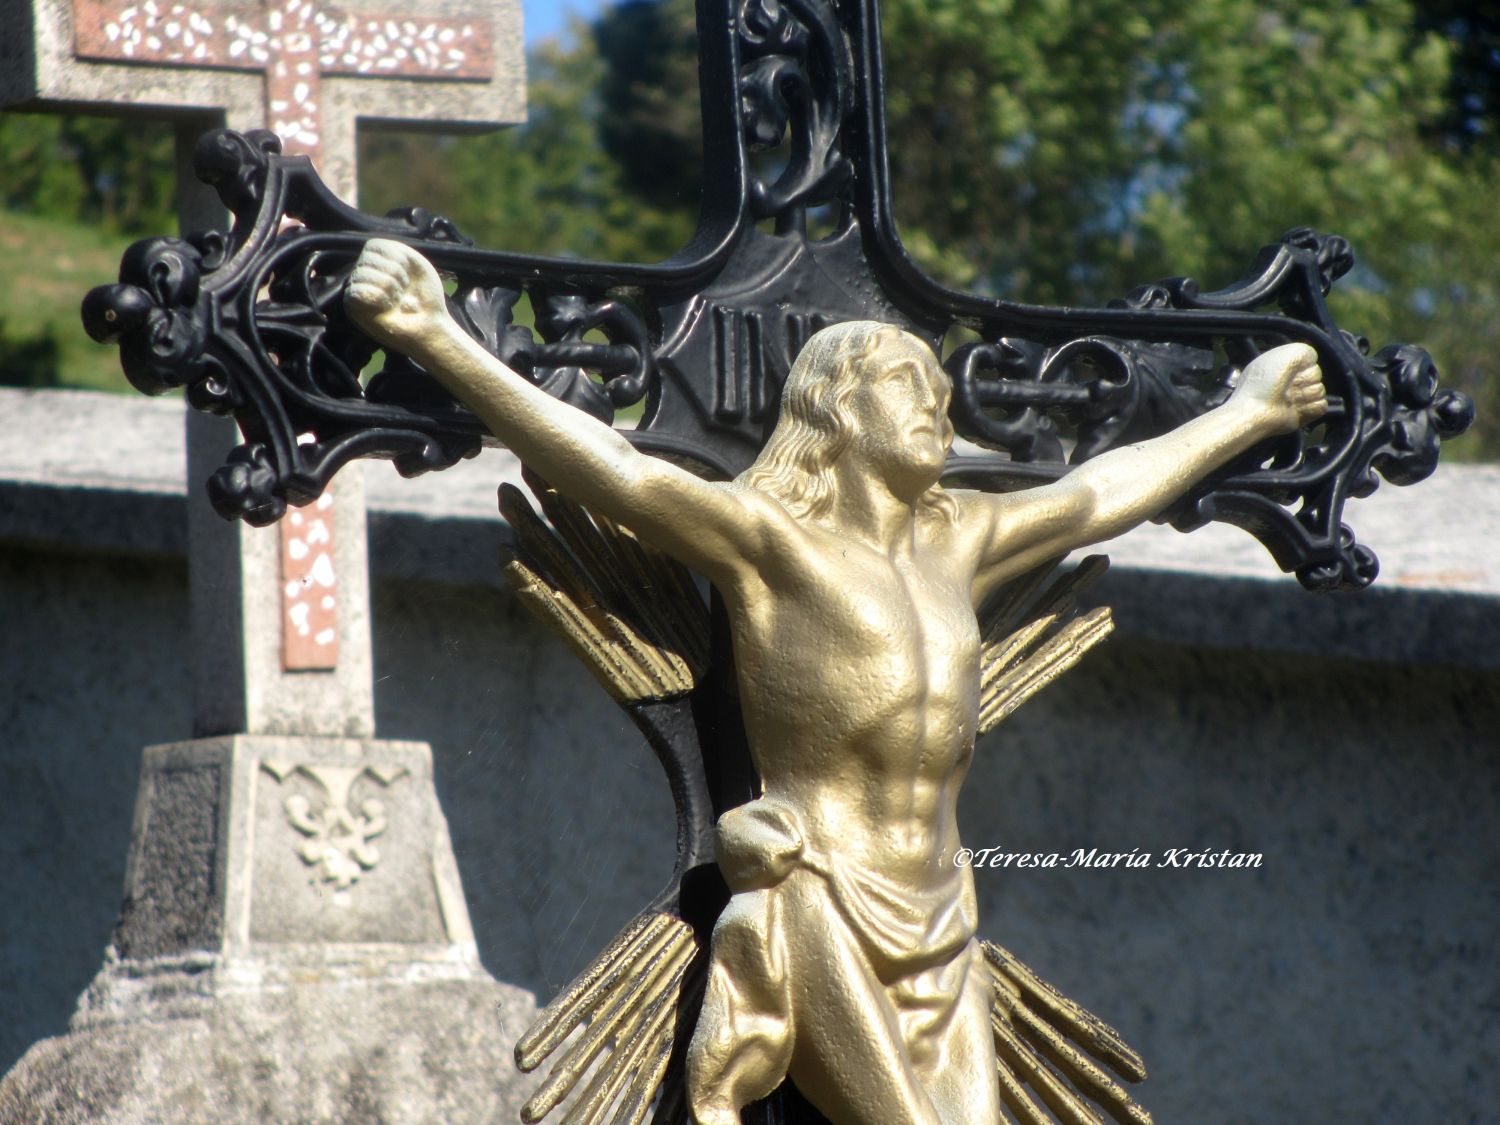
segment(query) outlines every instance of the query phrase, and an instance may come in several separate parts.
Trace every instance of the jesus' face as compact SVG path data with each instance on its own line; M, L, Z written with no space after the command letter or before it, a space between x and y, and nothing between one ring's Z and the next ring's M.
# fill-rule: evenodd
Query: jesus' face
M913 500L938 480L953 440L953 429L947 415L952 386L929 347L905 332L883 345L861 365L861 384L848 403L855 428L849 451L886 477L894 493Z

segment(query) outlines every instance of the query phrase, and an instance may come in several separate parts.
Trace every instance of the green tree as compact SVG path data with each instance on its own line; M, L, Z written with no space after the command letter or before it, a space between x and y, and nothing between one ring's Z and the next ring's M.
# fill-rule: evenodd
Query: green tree
M603 65L598 104L600 138L610 159L619 166L625 189L663 210L695 213L701 193L703 166L695 4L690 0L629 0L605 11L590 28L591 45Z
M912 252L945 279L1019 299L1056 303L1097 303L1161 276L1189 274L1213 287L1233 280L1260 245L1301 224L1346 235L1363 258L1359 271L1340 285L1340 320L1382 342L1398 337L1428 344L1451 382L1477 395L1486 406L1475 445L1495 443L1496 380L1487 379L1500 295L1494 263L1500 250L1500 222L1483 203L1496 172L1489 153L1447 143L1453 60L1465 44L1423 23L1407 0L1372 0L1358 5L1298 0L1201 0L1189 6L1154 0L890 0L886 3L887 85L896 215Z
M895 209L903 239L927 268L947 282L1030 302L1097 304L1161 277L1189 273L1210 287L1233 281L1260 246L1303 224L1344 234L1361 254L1361 265L1337 290L1340 321L1382 342L1407 338L1430 346L1449 380L1480 398L1482 415L1467 449L1500 448L1500 381L1487 377L1500 310L1500 221L1485 203L1495 182L1500 73L1495 57L1496 17L1475 1L1201 0L1191 6L1157 0L883 0L886 100ZM701 170L692 0L629 0L606 12L553 61L548 80L597 82L597 97L540 90L543 111L570 115L574 145L614 166L614 191L595 213L686 214ZM680 243L677 225L615 222L612 242L623 257L658 258ZM575 247L598 243L574 228Z
M1477 145L1493 148L1500 145L1500 9L1490 0L1423 0L1415 13L1418 27L1442 34L1454 47L1447 106L1437 134L1447 143L1460 149Z
M1495 50L1500 19L1476 0L1365 0L1199 0L1190 6L1164 0L883 0L886 102L895 211L903 238L919 261L943 280L1022 301L1098 304L1159 277L1188 274L1213 287L1234 280L1260 246L1304 224L1347 236L1361 256L1360 268L1340 285L1335 301L1340 321L1380 342L1403 338L1430 346L1448 380L1480 398L1482 416L1466 448L1500 451L1500 380L1488 377L1500 315L1500 219L1489 205L1500 151L1500 64ZM598 130L629 194L663 208L700 174L692 0L631 0L602 15L576 49L603 63Z
M0 258L10 268L0 272L0 384L38 387L62 384L125 389L117 360L85 338L78 319L78 300L89 285L108 279L118 268L119 257L132 237L174 230L172 129L164 125L102 118L54 116L0 112L0 204L7 212L0 233Z
M887 113L896 215L905 242L926 268L950 283L1030 302L1096 304L1160 277L1187 273L1213 287L1233 280L1259 247L1304 224L1348 236L1362 260L1335 297L1340 321L1382 342L1403 338L1428 345L1448 379L1480 399L1480 420L1462 448L1500 453L1500 381L1492 377L1500 310L1500 213L1489 204L1500 168L1500 17L1477 0L1195 0L884 0ZM618 260L658 261L687 242L696 212L701 172L693 0L628 0L531 55L528 125L481 137L437 138L371 132L361 144L362 200L369 210L416 203L448 215L486 246ZM4 117L0 121L5 205L127 230L171 230L169 137L145 145L114 122Z
M524 126L476 137L458 138L374 133L361 146L361 202L371 211L415 203L450 217L483 245L511 250L623 261L657 261L685 244L693 231L696 197L676 206L658 207L626 186L621 167L607 152L600 131L600 88L607 71L589 36L579 34L570 47L543 43L528 59L528 121Z
M11 113L0 113L0 166L6 170L0 181L0 202L6 210L82 223L115 234L144 235L175 229L173 130L163 123L113 118Z

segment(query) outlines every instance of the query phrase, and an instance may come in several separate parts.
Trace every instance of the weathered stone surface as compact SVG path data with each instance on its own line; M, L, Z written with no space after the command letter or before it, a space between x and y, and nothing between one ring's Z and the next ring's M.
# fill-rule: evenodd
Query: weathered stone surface
M283 630L287 628L280 526L258 528L222 519L210 507L203 492L192 496L187 508L192 613L194 718L191 733L199 737L245 732L264 735L294 734L369 737L375 733L371 673L367 545L363 474L351 473L339 479L335 490L341 501L332 506L334 594L338 660L333 667L315 671L289 669L283 660ZM239 435L225 420L195 412L187 418L188 475L201 483L218 468Z
M1114 566L1098 588L1099 599L1113 606L1120 633L1176 643L1276 651L1316 651L1363 660L1500 668L1500 572L1500 466L1446 464L1417 488L1386 487L1349 507L1349 519L1381 557L1382 573L1374 587L1355 596L1312 596L1281 574L1259 543L1233 527L1210 526L1188 535L1152 525L1096 549L1110 554ZM177 553L183 549L180 531L169 519L185 490L183 472L170 451L181 448L180 403L71 392L30 392L0 388L0 413L17 423L0 431L0 537L51 547ZM502 481L519 482L519 466L506 451L489 449L451 469L407 481L386 464L364 465L370 515L370 563L375 574L465 585L500 585L495 553L504 533L496 514L495 490ZM31 434L55 434L45 450L37 450Z
M355 472L335 486L340 501L307 533L226 524L208 511L201 494L169 515L188 527L193 655L176 683L194 688L193 720L175 735L250 735L148 750L137 800L125 898L109 958L81 1002L69 1036L39 1046L0 1088L0 1119L150 1121L251 1120L493 1120L512 1034L486 1024L453 1051L458 1071L445 1076L429 1065L425 1084L385 1054L462 1007L491 1009L499 986L481 970L425 746L375 743L363 478ZM0 0L0 103L71 112L88 106L176 122L180 222L186 230L226 227L221 206L187 169L195 134L216 124L277 130L287 153L311 158L334 193L355 199L355 121L438 122L463 129L489 129L524 116L519 8L515 0L435 0L414 13L357 0L327 10L316 0L139 4L109 0ZM225 421L194 415L187 424L187 477L202 480L237 438ZM26 512L46 537L51 516L44 507ZM449 1002L431 992L435 981L462 991ZM159 442L182 465L182 443Z
M442 856L433 855L434 827L421 806L432 785L430 775L412 776L406 768L356 761L341 768L275 761L263 762L256 783L254 815L256 841L248 937L254 942L354 942L439 943L449 940L435 881L435 867L451 863L444 839ZM457 894L455 872L443 874L450 881L449 894Z
M535 1013L529 993L488 980L442 980L357 985L347 979L310 980L305 973L295 986L222 997L206 1015L137 1023L104 1024L38 1043L0 1084L0 1120L10 1125L144 1125L161 1122L213 1122L217 1125L484 1125L517 1120L524 1091L512 1080L511 1046Z
M63 1032L77 998L95 974L119 913L142 745L176 737L189 726L186 570L183 561L75 553L35 553L8 543L0 554L0 892L0 1070L7 1070L34 1040Z
M1200 649L1126 639L1106 643L979 745L959 813L965 843L1021 853L1151 851L1151 867L976 869L982 928L1062 990L1111 1022L1143 1055L1150 1073L1140 1098L1160 1122L1483 1121L1500 1096L1500 1022L1493 1018L1500 972L1500 679L1494 672L1375 664L1317 656ZM1157 867L1171 848L1263 854L1259 868Z
M346 200L357 200L356 122L482 131L524 119L524 61L517 0L435 0L407 11L371 0L325 6L318 0L187 0L161 5L120 0L0 0L0 105L68 112L94 110L173 120L177 124L178 218L182 230L227 229L227 218L215 195L190 174L192 146L198 134L221 123L241 131L270 128L282 138L283 152L310 158L331 190ZM360 475L351 473L327 495L343 497L324 522L325 536L309 554L308 568L321 557L316 582L298 571L290 519L271 530L224 524L197 495L188 506L194 636L198 639L193 736L234 733L372 736L365 506ZM238 436L226 421L194 415L187 420L189 477L206 479Z
M436 804L429 747L417 742L243 735L150 747L144 753L121 921L116 933L116 952L127 961L200 949L253 960L294 956L298 944L418 946L409 956L447 961L455 948L472 960L475 947L445 822Z
M425 744L313 738L239 736L152 747L144 753L123 908L104 966L80 999L67 1034L36 1044L0 1085L0 1121L11 1122L490 1122L512 1116L523 1097L509 1051L536 1011L531 992L494 981L481 967L448 835L433 789L430 752Z
M220 851L223 775L220 765L209 763L194 767L162 771L148 778L149 789L145 796L148 812L128 881L132 889L125 895L113 943L119 955L127 959L147 959L188 950L216 947L223 914L216 878Z

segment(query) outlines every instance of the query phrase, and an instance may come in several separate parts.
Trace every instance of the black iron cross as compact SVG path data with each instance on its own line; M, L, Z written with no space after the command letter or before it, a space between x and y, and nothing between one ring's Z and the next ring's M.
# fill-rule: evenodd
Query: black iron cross
M1309 588L1361 587L1375 578L1376 559L1340 521L1345 500L1372 492L1378 473L1397 485L1418 481L1435 467L1440 440L1463 431L1473 414L1469 400L1439 386L1428 355L1401 343L1370 355L1368 342L1334 325L1323 299L1354 259L1345 240L1297 229L1265 248L1236 285L1206 294L1189 278L1143 287L1105 309L1042 308L948 290L922 274L903 249L892 221L882 112L880 42L874 0L698 0L706 171L700 227L690 244L666 263L641 267L476 250L449 222L417 209L377 219L339 203L301 157L283 157L272 134L216 131L199 142L195 165L235 216L232 233L143 241L126 253L119 285L96 289L85 302L85 322L96 339L119 341L128 378L146 394L184 385L194 407L235 416L246 440L208 485L219 513L263 525L318 495L339 468L355 457L388 457L407 475L446 467L478 450L484 428L399 355L365 385L359 376L377 350L343 315L342 286L364 241L375 235L409 241L457 280L453 312L488 349L556 395L609 422L616 408L644 400L644 420L626 435L638 446L727 478L750 463L776 413L779 388L800 345L819 326L856 317L899 324L939 348L955 325L980 335L947 356L957 432L995 453L952 458L948 480L993 489L1053 478L1097 451L1162 432L1223 399L1228 374L1267 347L1303 340L1320 353L1331 409L1319 426L1262 447L1216 475L1167 514L1180 529L1219 519L1248 529ZM536 311L537 334L512 324L512 311L524 291ZM807 215L816 208L837 221L831 237L810 237ZM749 154L779 149L778 172L762 176ZM609 343L585 341L597 329Z

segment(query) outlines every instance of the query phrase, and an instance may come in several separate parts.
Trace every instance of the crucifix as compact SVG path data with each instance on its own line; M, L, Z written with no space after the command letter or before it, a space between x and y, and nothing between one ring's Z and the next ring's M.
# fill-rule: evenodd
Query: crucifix
M490 435L457 371L494 362L607 426L620 406L644 403L641 424L611 438L703 479L754 487L767 438L801 393L804 344L821 357L807 364L863 371L889 342L901 393L947 401L950 425L984 452L938 455L933 482L1002 494L1099 475L1118 448L1154 449L1167 429L1216 434L1217 460L1180 473L1150 514L1188 530L1214 519L1246 528L1310 590L1359 589L1376 578L1377 560L1343 522L1344 504L1387 481L1409 485L1433 470L1442 440L1464 430L1473 409L1463 396L1440 388L1429 357L1411 345L1370 346L1332 321L1324 297L1354 261L1344 240L1298 228L1262 250L1240 282L1212 292L1183 277L1140 288L1102 309L1044 308L956 292L925 278L903 250L891 216L881 104L880 38L873 0L699 0L706 171L700 228L688 247L658 266L582 262L475 249L451 221L417 210L376 219L343 205L270 134L217 131L198 142L194 164L236 217L230 234L141 243L125 258L120 283L93 291L84 318L95 338L119 341L127 376L146 393L185 385L195 405L235 416L245 440L207 482L219 514L262 525L317 497L341 467L357 457L389 457L404 474L442 469L475 452ZM581 1121L676 1121L718 1110L711 1081L692 1098L689 1041L704 1002L730 1022L724 982L710 977L709 939L729 906L786 863L817 866L796 819L765 804L766 748L747 744L742 712L764 729L765 700L746 698L745 646L733 622L744 605L720 591L704 606L688 574L655 548L713 560L689 529L635 537L617 525L631 523L577 475L532 485L546 521L513 489L501 496L518 545L507 576L571 644L636 723L663 763L678 807L678 864L670 885L551 1006L516 1049L523 1069L555 1063L524 1115L538 1121L566 1102ZM982 942L964 971L985 975L1001 1104L1019 1120L1091 1120L1091 1101L1122 1121L1148 1118L1116 1080L1143 1077L1141 1062L1108 1026L1062 998L1001 947ZM981 732L996 725L1109 631L1107 613L1073 614L1073 595L1101 569L1094 561L1048 583L1051 564L1039 557L983 607L972 718ZM440 345L379 328L367 300L344 300L352 271L369 286L372 250L402 287L435 266L422 298L456 326ZM1226 404L1269 393L1296 398L1247 443L1218 434ZM820 1120L790 1083L745 1112L767 1121ZM536 312L536 332L516 326L512 313L524 293ZM837 1087L813 1078L808 1092L822 1106L840 1105ZM878 873L835 900L882 898ZM810 234L809 216L827 220L831 235ZM379 374L360 375L378 351L386 358ZM946 348L955 327L979 339Z

